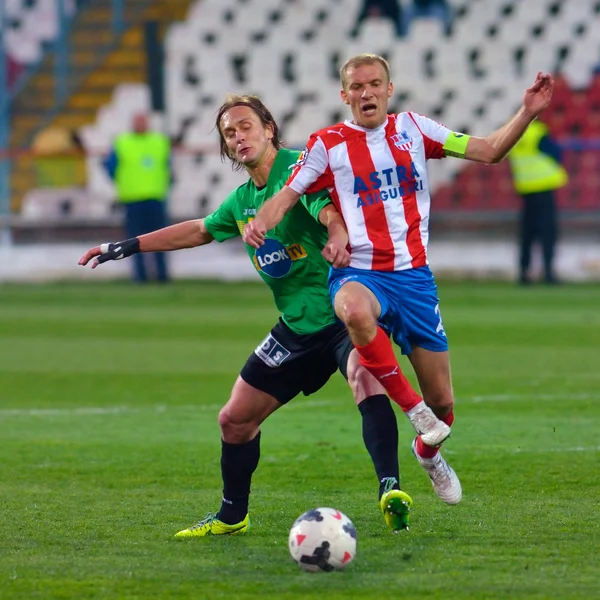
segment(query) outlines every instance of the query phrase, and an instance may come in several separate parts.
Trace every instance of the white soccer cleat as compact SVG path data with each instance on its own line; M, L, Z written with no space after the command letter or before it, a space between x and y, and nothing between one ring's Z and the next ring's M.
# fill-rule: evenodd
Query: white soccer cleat
M406 414L417 433L421 436L423 443L432 447L437 447L449 437L451 433L450 427L445 423L436 417L432 410L426 404L422 401L406 413Z
M432 459L423 458L418 455L416 449L416 438L412 443L412 451L419 463L425 470L429 476L434 490L438 497L447 504L454 505L459 503L462 498L462 489L460 481L454 470L449 465L439 452Z

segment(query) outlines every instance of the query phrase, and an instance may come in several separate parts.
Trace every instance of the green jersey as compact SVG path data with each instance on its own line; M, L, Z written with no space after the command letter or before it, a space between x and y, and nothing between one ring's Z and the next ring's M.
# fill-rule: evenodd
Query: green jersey
M328 291L328 278L329 264L320 253L328 239L326 228L318 221L318 213L331 201L325 192L303 195L300 200L275 228L267 233L264 245L257 250L246 244L247 252L260 276L271 289L277 307L285 323L296 333L303 334L316 332L334 323L335 319ZM284 186L300 153L287 149L279 149L265 186L259 190L251 179L231 193L217 210L206 217L205 225L210 234L219 242L241 235L246 224L253 219L261 205Z

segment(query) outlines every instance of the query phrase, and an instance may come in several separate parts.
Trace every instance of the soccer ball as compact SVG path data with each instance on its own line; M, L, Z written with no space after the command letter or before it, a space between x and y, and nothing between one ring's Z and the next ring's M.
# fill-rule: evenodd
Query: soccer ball
M300 567L307 571L330 571L343 569L355 558L357 545L357 536L355 527L351 521L346 515L335 509L322 507L311 510L298 517L291 528L288 542L291 555Z

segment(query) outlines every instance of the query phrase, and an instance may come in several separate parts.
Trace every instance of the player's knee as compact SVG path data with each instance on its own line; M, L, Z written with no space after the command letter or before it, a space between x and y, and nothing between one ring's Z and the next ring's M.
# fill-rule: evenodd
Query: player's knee
M342 315L339 315L350 330L360 331L372 328L376 324L376 320L368 304L349 299L343 303L342 310Z
M219 413L218 418L218 422L220 428L223 434L233 428L234 422L226 407L223 407Z
M242 443L248 441L253 438L257 429L257 424L250 418L241 418L235 416L229 411L227 406L224 406L219 413L218 420L223 440L229 443Z

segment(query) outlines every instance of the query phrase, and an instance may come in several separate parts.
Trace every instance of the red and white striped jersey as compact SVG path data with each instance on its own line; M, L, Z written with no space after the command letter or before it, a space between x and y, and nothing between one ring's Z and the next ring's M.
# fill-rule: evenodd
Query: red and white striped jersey
M430 198L426 164L427 159L445 157L444 145L452 132L444 126L426 117L410 112L404 112L397 115L388 115L387 121L376 129L366 129L347 121L322 129L311 135L308 143L286 184L299 194L328 189L337 208L343 216L349 233L351 264L355 268L386 271L398 271L427 265L427 253Z

